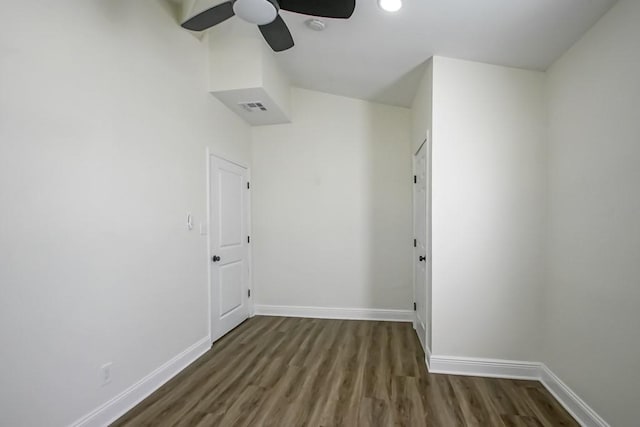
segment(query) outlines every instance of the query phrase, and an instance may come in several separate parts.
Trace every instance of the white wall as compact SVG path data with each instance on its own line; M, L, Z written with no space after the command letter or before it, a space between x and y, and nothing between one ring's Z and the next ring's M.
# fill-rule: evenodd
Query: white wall
M292 89L292 124L253 128L253 154L252 187L254 282L256 304L270 305L358 308L410 309L412 300L411 245L411 156L409 110L300 89Z
M209 88L212 94L222 101L225 105L248 123L255 126L286 123L291 122L290 85L287 77L280 69L275 58L275 54L265 42L262 36L257 32L251 35L241 36L234 34L228 35L225 30L218 26L206 32L210 58L209 65ZM247 111L240 105L249 102L261 102L268 110L257 115Z
M412 121L412 131L411 135L412 143L412 154L415 154L425 140L428 132L432 132L432 120L433 96L432 92L433 84L433 61L431 57L424 65L424 73L418 85L414 100L411 107Z
M545 362L569 386L613 426L638 426L637 404L640 374L640 187L640 1L620 1L571 49L548 71L547 88L549 103L549 200L549 275L545 295Z
M207 93L206 49L192 36L182 31L162 2L86 1L36 1L4 3L0 40L0 338L0 426L67 425L122 391L200 339L208 335L206 238L185 229L186 212L192 211L196 222L206 219L205 146L211 146L219 154L250 162L249 128ZM112 384L100 387L99 365L113 361Z
M432 291L433 353L439 355L525 360L539 360L540 330L540 288L543 277L542 237L544 231L545 175L543 73L527 71L438 57L434 57L433 69L432 249L433 253Z

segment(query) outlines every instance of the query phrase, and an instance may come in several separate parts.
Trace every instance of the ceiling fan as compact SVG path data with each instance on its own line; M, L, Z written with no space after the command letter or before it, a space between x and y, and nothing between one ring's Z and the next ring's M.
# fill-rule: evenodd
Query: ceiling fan
M353 14L355 7L355 0L229 0L206 10L189 19L182 24L183 28L194 31L202 31L214 26L236 15L244 20L257 25L264 38L273 50L277 52L285 50L294 46L294 42L287 26L279 14L279 10L284 10L312 16L347 19Z

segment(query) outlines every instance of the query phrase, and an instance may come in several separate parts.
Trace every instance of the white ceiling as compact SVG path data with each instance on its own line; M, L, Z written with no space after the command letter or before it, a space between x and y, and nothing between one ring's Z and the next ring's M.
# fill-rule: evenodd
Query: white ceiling
M437 55L536 70L545 70L608 10L617 0L403 0L404 6L398 13L388 13L378 9L376 0L358 0L354 15L348 20L322 19L328 26L323 32L316 32L303 25L308 16L281 11L283 18L287 22L296 44L292 49L276 54L277 61L295 86L400 106L410 106L420 76L418 67L431 56ZM222 24L231 32L259 35L258 28L236 17Z

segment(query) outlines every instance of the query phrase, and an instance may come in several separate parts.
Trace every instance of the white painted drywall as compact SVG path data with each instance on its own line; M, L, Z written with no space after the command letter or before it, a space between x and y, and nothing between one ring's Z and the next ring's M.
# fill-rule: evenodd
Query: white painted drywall
M263 87L263 61L262 54L264 41L254 37L232 36L225 36L219 28L212 28L205 36L208 46L209 91L218 92L259 87Z
M412 301L411 226L411 155L409 110L294 88L292 92L293 123L253 128L252 190L254 282L256 304L266 305L395 309L410 310Z
M427 137L427 132L431 132L432 128L432 110L433 66L433 61L431 57L424 65L424 73L415 92L415 97L411 105L412 123L412 154L415 154Z
M274 124L290 123L291 114L290 86L287 78L280 69L274 57L275 53L271 50L259 34L251 36L227 35L217 27L207 33L209 52L209 88L212 94L222 101L226 106L245 120L248 124L256 126ZM260 102L267 110L247 112L240 104Z
M287 77L282 71L276 61L275 54L262 39L260 39L262 50L262 76L263 86L266 92L272 97L274 101L282 110L286 117L291 117L291 86Z
M438 57L433 58L433 73L432 262L432 352L437 355L480 357L521 360L539 360L540 330L540 288L543 277L542 250L544 228L545 150L543 77L541 73Z
M36 1L3 3L3 23L0 29L0 268L0 426L66 426L113 397L208 334L206 238L197 232L197 224L206 218L205 146L222 155L249 163L250 137L248 126L207 93L206 47L180 28L164 2L80 1L62 2ZM101 388L100 364L113 362L111 383ZM196 229L186 231L186 213L192 211Z
M557 375L613 426L638 426L638 389L640 382L640 197L640 1L620 1L591 30L548 71L547 88L549 103L549 223L548 282L545 290L544 361Z

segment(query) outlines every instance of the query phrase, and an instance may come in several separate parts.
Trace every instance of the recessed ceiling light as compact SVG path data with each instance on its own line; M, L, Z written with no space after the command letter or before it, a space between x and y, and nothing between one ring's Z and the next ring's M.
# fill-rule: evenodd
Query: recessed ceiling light
M399 10L402 6L402 0L378 0L378 4L380 8L388 12L395 12Z

